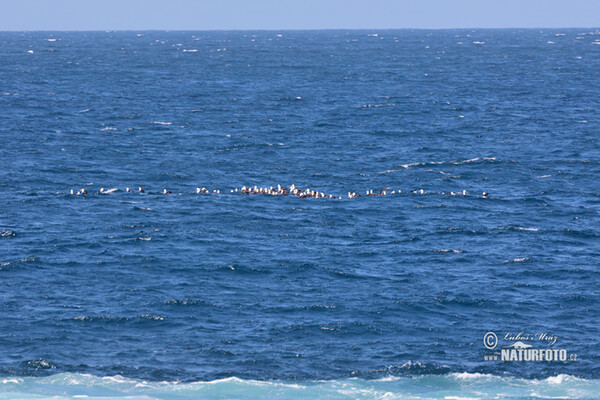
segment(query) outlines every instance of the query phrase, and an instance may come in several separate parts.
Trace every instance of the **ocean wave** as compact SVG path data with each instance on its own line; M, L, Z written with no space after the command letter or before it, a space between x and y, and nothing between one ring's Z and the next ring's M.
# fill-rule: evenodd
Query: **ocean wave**
M22 398L49 398L74 399L83 397L111 399L126 398L167 399L210 399L217 398L240 399L398 399L520 399L543 398L580 399L595 398L600 390L600 380L587 380L568 375L558 375L543 379L524 379L475 373L451 373L443 375L425 375L413 377L391 376L374 380L353 378L325 381L268 381L246 380L233 377L215 380L185 383L181 382L156 382L132 379L121 376L98 377L88 374L60 373L44 377L12 377L0 378L0 390L3 399Z
M29 256L31 257L27 257L12 261L0 261L0 270L6 269L6 267L16 267L21 265L30 263L35 262L39 260L39 257L35 256Z
M167 318L161 315L147 314L141 314L133 317L117 316L104 315L92 316L86 316L82 315L71 318L75 321L87 323L100 322L133 322L138 323L146 321L163 321Z
M536 232L540 230L538 228L530 227L524 227L512 225L507 225L509 226L503 226L496 229L502 230L517 231L527 231Z
M461 160L440 161L422 162L416 162L404 164L400 164L401 167L407 169L411 167L417 167L435 165L442 165L446 164L453 165L459 165L471 163L484 162L491 162L497 159L494 157L485 157L481 158L477 156L476 158Z
M520 258L515 258L505 261L505 263L519 263L531 261L529 257L522 257Z
M10 230L0 230L0 237L15 237L16 235L16 233L14 231Z

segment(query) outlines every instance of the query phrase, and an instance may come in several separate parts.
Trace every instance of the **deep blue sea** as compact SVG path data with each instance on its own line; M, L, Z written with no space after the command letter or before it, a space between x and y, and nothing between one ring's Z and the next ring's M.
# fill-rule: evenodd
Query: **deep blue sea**
M420 398L592 398L600 396L600 33L596 29L507 30L239 31L207 32L0 32L0 398L299 398L366 399ZM536 349L567 349L569 360L528 362L485 359L519 340ZM336 199L239 193L242 187L292 186L335 195ZM494 350L484 347L484 334L494 331L500 343ZM367 191L388 188L385 196L366 196Z

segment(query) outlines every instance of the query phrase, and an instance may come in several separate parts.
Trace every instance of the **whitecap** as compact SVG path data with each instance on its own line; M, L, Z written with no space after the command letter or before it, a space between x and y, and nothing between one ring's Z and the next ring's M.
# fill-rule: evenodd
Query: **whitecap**
M165 320L165 317L163 316L151 314L142 314L138 317L145 319L160 321Z
M528 257L524 257L520 258L516 258L505 261L505 263L519 263L528 261L531 259Z
M464 380L471 380L485 378L493 378L494 376L489 374L475 373L462 372L460 373L454 373L448 374L451 376L457 379Z
M409 167L421 165L425 165L425 163L413 162L415 163L402 164L401 166L406 169L410 168Z
M21 379L15 378L9 378L7 379L3 379L2 382L4 384L13 383L17 384L21 384L23 381Z
M593 379L587 380L564 375L542 379L521 379L492 375L466 372L437 376L398 377L392 376L371 380L356 378L291 382L246 380L234 377L184 383L177 381L167 381L157 382L126 378L119 376L98 377L87 374L62 373L45 377L14 377L4 378L0 383L11 385L18 384L23 386L17 389L20 393L19 398L44 397L54 397L57 392L69 398L89 392L82 391L82 387L93 388L93 393L103 398L162 398L182 396L191 398L377 398L444 398L450 400L480 398L505 398L508 391L513 398L537 397L548 398L595 398L600 386L600 381ZM147 314L138 317L154 319L161 316ZM414 395L416 391L426 390L423 397ZM403 366L423 366L422 363L409 363ZM15 386L7 388L9 393L15 391ZM244 397L243 393L249 393Z
M525 227L509 225L507 226L503 226L496 229L507 230L527 231L539 231L539 228Z
M401 164L402 167L407 169L407 168L415 166L436 165L447 164L458 165L475 162L482 161L495 161L496 157L478 157L470 159L462 160L442 161L420 162L416 162L404 164Z
M558 374L560 375L554 376L549 377L545 380L549 383L555 385L563 383L563 382L565 379L566 375L562 374Z
M187 52L194 53L198 51L197 49L183 49L183 52Z
M162 125L169 126L167 125L171 125L174 123L170 122L153 121L152 120L151 124Z

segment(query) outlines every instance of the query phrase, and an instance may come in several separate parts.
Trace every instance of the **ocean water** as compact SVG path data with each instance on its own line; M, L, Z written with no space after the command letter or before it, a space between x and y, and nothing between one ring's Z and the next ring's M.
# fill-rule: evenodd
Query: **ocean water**
M600 229L600 32L596 29L525 30L198 32L0 32L0 398L353 398L595 398L600 390ZM504 335L555 336L554 348L567 349L570 359L559 362L488 361L483 339L488 330L496 333L502 345L514 343ZM270 187L279 185L313 189L342 198L332 199L230 193L244 186ZM548 342L523 339L536 348L550 348ZM387 196L364 196L390 186ZM212 193L196 194L196 188L206 187ZM88 195L70 195L84 187ZM349 191L363 196L349 199Z

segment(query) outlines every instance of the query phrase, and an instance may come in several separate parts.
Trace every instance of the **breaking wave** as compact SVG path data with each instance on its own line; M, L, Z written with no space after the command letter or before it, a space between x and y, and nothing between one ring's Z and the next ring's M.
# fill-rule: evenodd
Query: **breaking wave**
M588 380L566 375L558 375L544 379L532 380L473 373L452 373L444 375L427 375L412 377L401 377L391 376L375 380L353 378L327 381L262 381L231 378L187 383L177 382L153 382L131 379L120 376L99 377L87 374L62 373L44 377L16 377L0 378L0 395L3 399L24 398L58 398L62 399L91 398L116 399L121 398L168 399L321 399L533 399L583 399L596 397L600 390L600 380Z

